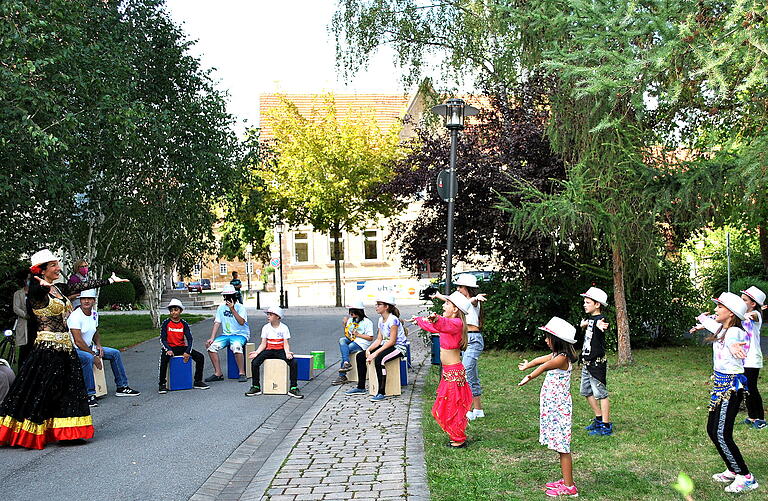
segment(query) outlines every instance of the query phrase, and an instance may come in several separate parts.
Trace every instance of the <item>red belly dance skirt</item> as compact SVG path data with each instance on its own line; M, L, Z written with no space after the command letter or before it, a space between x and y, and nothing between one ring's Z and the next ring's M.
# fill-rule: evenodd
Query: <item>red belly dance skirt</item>
M432 409L432 414L438 424L449 436L452 441L462 443L468 439L465 432L468 420L466 416L471 407L473 398L470 387L467 383L465 369L462 363L450 365L442 365L442 376L437 391L436 399Z

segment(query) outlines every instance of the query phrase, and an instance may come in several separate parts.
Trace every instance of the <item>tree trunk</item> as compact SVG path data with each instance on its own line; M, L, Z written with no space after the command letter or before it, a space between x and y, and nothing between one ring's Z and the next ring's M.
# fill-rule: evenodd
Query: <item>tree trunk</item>
M335 271L336 307L342 307L341 280L341 270L339 256L340 256L339 247L339 238L340 234L339 225L335 224L333 227L334 241L334 257L333 255Z
M612 247L613 267L614 301L615 301L618 343L618 366L624 366L633 363L630 341L630 334L625 292L624 275L624 265L620 248L615 242Z
M761 259L763 266L765 276L768 277L768 221L766 224L762 224L758 226L758 237L761 254Z
M160 319L159 305L161 300L162 290L162 280L161 265L151 265L147 264L141 267L139 273L145 285L148 304L148 309L152 320L153 328L159 329L161 324Z

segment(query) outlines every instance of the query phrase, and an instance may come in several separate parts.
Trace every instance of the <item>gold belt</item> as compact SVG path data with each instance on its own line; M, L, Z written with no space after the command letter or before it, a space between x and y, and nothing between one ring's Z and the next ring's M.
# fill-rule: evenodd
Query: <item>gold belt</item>
M48 347L61 350L68 350L73 347L70 335L69 333L45 331L39 331L35 343L40 344L44 343Z
M450 382L454 382L459 383L459 386L462 386L462 383L466 383L466 369L456 369L454 370L443 370L442 376L443 380Z

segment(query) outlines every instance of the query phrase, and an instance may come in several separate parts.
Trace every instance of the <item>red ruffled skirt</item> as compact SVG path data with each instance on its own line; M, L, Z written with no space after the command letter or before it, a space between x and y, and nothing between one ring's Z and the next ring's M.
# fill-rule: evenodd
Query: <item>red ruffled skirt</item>
M437 391L436 399L432 409L432 414L436 421L447 434L452 441L462 443L468 439L465 432L468 420L466 416L471 407L473 398L470 387L467 383L465 369L462 363L450 365L442 365L442 376Z

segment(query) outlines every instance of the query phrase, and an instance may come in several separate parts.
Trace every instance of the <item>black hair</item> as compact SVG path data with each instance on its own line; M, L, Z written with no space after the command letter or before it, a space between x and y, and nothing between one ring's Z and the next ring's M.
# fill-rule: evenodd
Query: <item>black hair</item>
M552 353L556 355L561 354L565 355L571 363L575 362L578 358L575 350L574 345L550 333L546 333L546 339L551 340Z
M237 294L225 294L227 295L223 295L225 301L229 300L233 302L238 302L238 298Z
M349 311L351 315L355 315L361 320L367 317L366 316L364 309L353 308L349 308Z
M232 271L232 276L235 277L233 276L238 275L240 274L236 271Z

